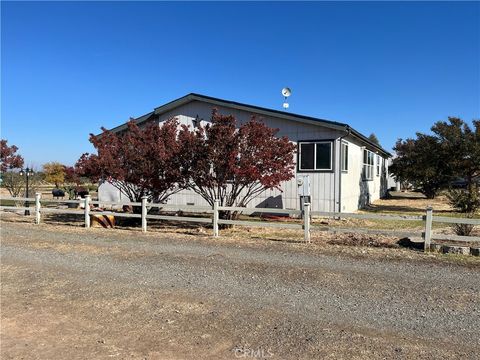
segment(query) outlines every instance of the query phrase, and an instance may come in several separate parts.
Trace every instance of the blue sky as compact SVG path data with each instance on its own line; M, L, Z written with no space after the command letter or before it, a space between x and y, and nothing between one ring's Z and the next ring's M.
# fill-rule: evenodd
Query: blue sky
M253 3L67 2L1 2L1 137L18 146L28 163L38 166L50 160L73 164L83 152L93 151L87 139L90 132L98 133L100 126L113 127L133 116L141 115L166 102L192 92L278 109L282 105L281 88L285 86L292 88L289 111L348 123L365 134L376 133L385 148L391 149L397 138L413 137L416 131L428 131L433 122L455 115L469 120L480 117L480 2L377 2Z

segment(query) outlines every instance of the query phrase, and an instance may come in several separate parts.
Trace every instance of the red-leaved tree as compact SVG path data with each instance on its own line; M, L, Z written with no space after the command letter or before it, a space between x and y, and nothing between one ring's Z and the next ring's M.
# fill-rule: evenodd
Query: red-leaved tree
M123 193L133 202L139 202L143 196L147 196L150 201L161 203L166 201L169 196L177 192L186 186L187 180L182 172L181 159L182 145L177 139L178 123L175 119L170 119L160 126L156 123L152 123L140 129L134 121L128 122L128 128L123 133L114 133L103 128L103 133L98 136L90 135L90 140L96 149L98 154L83 154L75 166L79 175L88 177L93 180L106 180Z
M24 163L24 159L21 155L17 154L18 147L14 145L8 146L8 141L4 139L0 139L0 170L3 174L8 170L17 168L17 169L22 167Z
M184 153L185 158L183 162L190 179L189 188L199 194L212 206L217 198L222 206L245 206L254 198L267 189L280 188L281 183L294 178L294 159L295 145L285 137L276 137L278 130L270 128L253 117L237 129L235 116L221 115L214 109L211 119L211 123L204 127L199 127L193 131L185 126L180 130L179 139L189 151ZM227 218L235 217L235 213L223 212L221 216Z
M65 182L69 184L79 185L81 180L80 181L80 177L75 167L71 166L64 166L65 178Z

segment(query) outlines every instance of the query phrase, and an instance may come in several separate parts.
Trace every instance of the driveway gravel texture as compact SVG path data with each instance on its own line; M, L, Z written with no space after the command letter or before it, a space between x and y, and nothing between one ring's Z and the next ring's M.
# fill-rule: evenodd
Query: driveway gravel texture
M266 240L252 241L233 240L223 237L215 239L203 234L171 233L143 233L139 231L87 229L70 226L36 225L1 221L1 359L424 359L444 359L449 358L478 359L480 355L480 267L478 262L461 263L419 253L409 259L391 255L400 249L377 249L366 252L358 248L326 247Z

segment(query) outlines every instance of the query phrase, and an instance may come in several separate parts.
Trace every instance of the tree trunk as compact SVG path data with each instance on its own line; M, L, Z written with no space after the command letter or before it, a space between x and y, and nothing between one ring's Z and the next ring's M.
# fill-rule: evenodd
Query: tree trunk
M219 211L219 219L226 220L237 220L240 214L236 211L222 210L223 211ZM221 229L225 229L232 228L235 226L231 224L220 224L219 227Z

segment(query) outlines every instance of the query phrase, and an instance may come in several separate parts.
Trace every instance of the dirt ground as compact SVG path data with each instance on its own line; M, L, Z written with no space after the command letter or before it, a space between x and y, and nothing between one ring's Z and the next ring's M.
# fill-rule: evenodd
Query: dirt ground
M429 359L448 358L477 359L480 348L480 262L458 256L443 256L390 247L351 247L319 242L309 245L291 241L270 240L266 237L249 238L226 236L216 239L200 232L154 232L143 234L137 230L106 230L44 224L36 226L28 222L13 222L3 219L1 223L1 359L234 359L238 358L287 359L407 359L418 358Z

